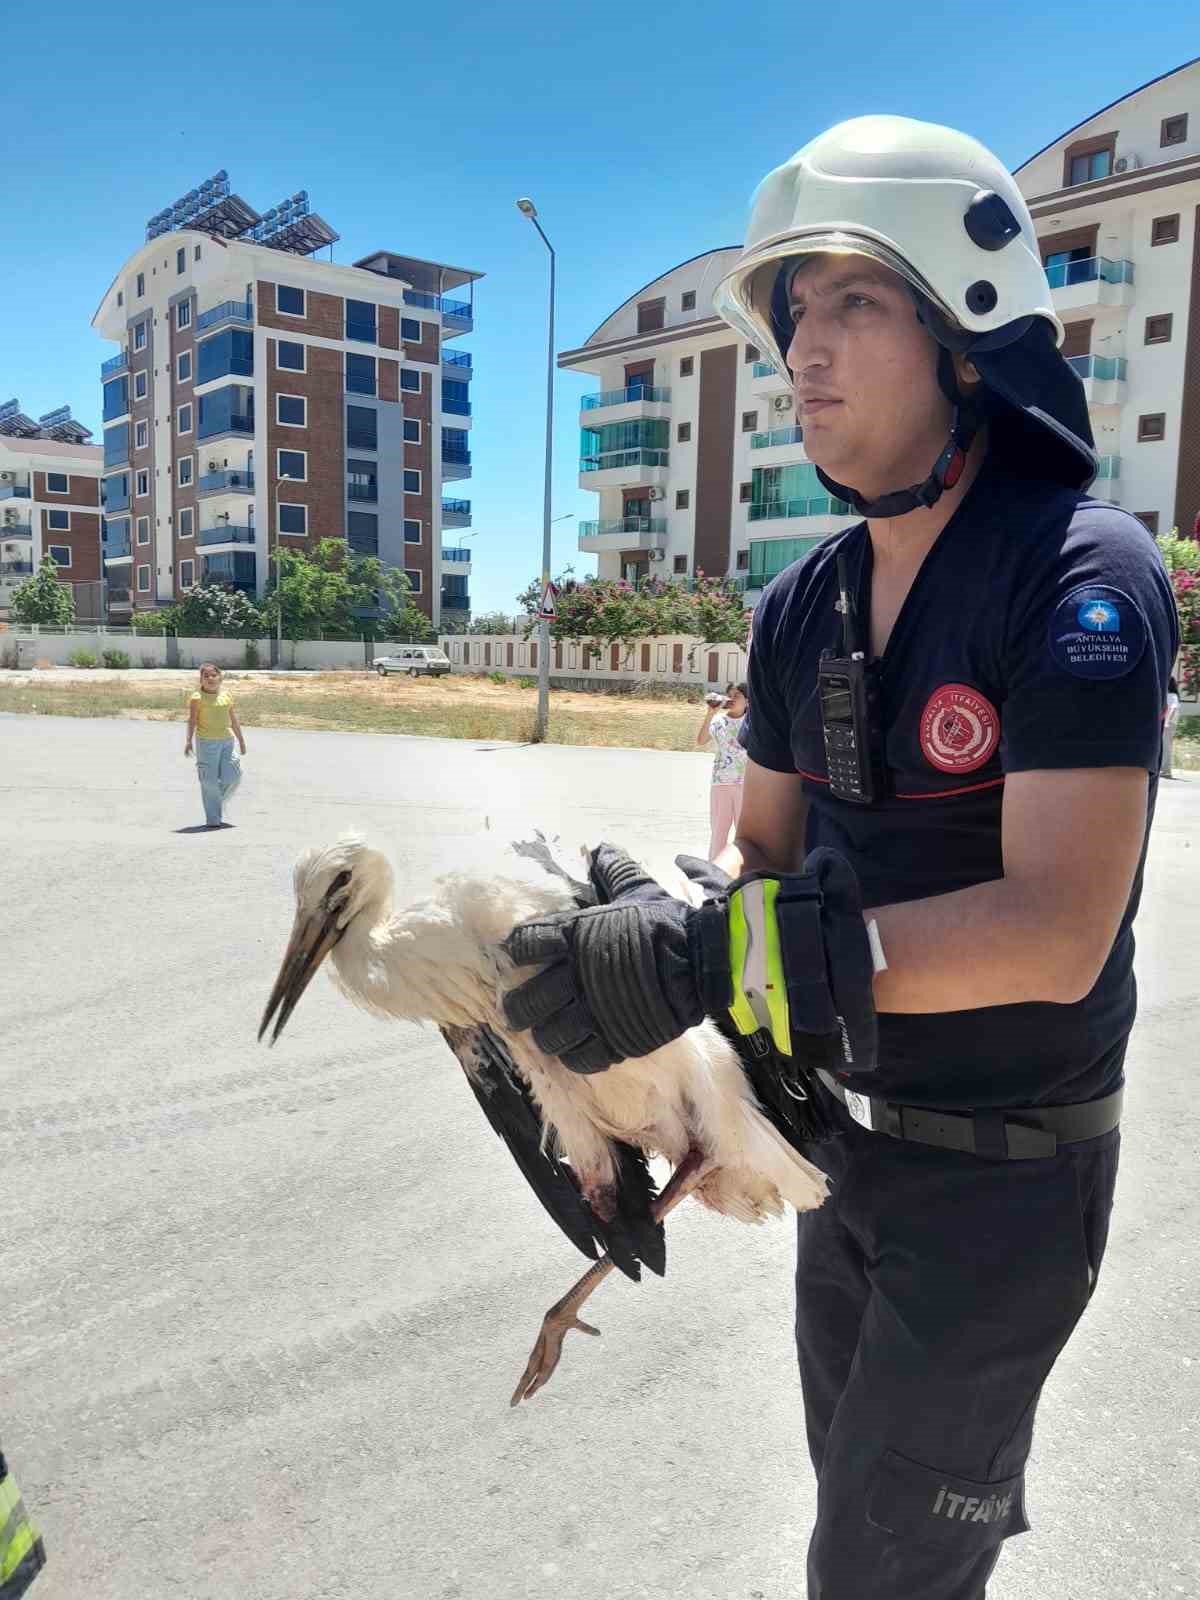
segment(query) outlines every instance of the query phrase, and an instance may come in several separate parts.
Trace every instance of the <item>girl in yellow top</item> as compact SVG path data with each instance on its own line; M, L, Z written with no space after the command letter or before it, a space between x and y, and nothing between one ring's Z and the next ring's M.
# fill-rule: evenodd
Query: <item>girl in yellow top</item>
M190 757L195 741L197 766L207 826L212 829L230 825L223 822L223 806L231 798L241 779L241 767L233 748L235 735L242 757L246 752L245 739L235 711L232 694L222 689L221 669L211 663L203 663L200 669L200 689L190 694L189 716L184 754Z

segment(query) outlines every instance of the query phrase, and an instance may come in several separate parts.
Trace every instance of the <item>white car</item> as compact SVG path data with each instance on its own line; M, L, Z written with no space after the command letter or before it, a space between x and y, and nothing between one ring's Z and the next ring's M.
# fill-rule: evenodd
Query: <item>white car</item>
M411 677L448 675L451 671L451 661L440 648L429 646L412 646L399 649L390 655L377 657L374 662L374 668L381 677L385 677L390 673L406 673Z

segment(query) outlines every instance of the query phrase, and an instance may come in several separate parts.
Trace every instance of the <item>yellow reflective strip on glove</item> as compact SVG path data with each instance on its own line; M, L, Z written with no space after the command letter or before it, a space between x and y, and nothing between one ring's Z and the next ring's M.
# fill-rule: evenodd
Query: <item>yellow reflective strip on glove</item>
M789 1011L776 909L780 885L777 879L760 878L731 891L729 903L729 939L731 978L734 997L729 1012L739 1032L747 1036L766 1028L778 1052L789 1057L792 1051Z

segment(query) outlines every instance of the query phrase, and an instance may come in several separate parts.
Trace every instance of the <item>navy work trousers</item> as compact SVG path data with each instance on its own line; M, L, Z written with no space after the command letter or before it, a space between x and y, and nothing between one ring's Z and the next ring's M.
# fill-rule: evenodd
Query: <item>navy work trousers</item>
M796 1334L810 1452L818 1480L818 1511L808 1555L808 1600L981 1600L1006 1536L1026 1530L1024 1475L1040 1389L1089 1300L1105 1248L1118 1160L1118 1130L1045 1159L995 1161L900 1141L860 1128L836 1105L833 1109L845 1134L806 1151L832 1178L831 1194L821 1209L798 1216Z

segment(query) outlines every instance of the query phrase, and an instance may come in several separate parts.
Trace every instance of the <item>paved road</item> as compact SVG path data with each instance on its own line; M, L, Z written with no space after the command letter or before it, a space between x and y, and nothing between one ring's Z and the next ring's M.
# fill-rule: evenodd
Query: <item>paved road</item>
M751 1232L695 1211L672 1220L667 1282L608 1284L593 1303L604 1340L575 1342L547 1394L513 1414L506 1402L544 1308L576 1274L578 1261L513 1172L437 1036L359 1015L320 980L273 1053L255 1046L254 1029L290 923L289 865L300 848L356 822L391 852L403 890L418 888L492 829L574 818L571 834L703 849L706 761L690 755L456 744L394 737L255 730L235 831L176 833L199 820L198 793L176 729L146 723L0 717L0 837L3 841L0 1084L4 1225L0 1230L0 1428L53 1552L37 1600L197 1600L233 1592L242 1600L527 1600L792 1600L803 1593L803 1552L814 1501L790 1342L790 1238L782 1225ZM1165 784L1141 927L1143 1016L1132 1052L1124 1166L1109 1256L1091 1309L1044 1398L1029 1497L1036 1535L1013 1541L991 1591L1001 1600L1137 1600L1200 1593L1196 1548L1197 1272L1196 948L1200 948L1200 780Z

